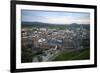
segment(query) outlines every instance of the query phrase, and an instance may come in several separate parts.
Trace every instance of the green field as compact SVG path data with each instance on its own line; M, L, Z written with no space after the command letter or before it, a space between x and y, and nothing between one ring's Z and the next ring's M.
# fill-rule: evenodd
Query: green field
M64 26L48 26L48 29L52 29L61 30L65 30L67 28Z
M56 58L52 61L59 61L72 60L83 60L91 58L90 57L90 49L82 49L84 50L70 51L72 52L65 51L58 54L60 55L56 56Z

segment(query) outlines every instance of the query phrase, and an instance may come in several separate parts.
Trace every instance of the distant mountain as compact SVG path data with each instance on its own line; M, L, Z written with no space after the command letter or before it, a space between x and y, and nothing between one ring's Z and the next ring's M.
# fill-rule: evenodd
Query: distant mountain
M37 25L35 24L44 25L44 24L47 25L67 25L65 24L53 24L49 23L37 22L22 22L22 25L35 25L33 24Z
M49 23L37 22L22 22L22 25L35 25L33 24L37 25L35 24L44 25L42 24L49 25L67 25L76 26L85 25L89 25L87 24L79 24L75 23L69 24L57 24Z
M36 22L22 22L22 27L33 27L31 26L36 27L46 27L50 26L54 27L58 26L62 26L66 27L66 24L52 24L48 23Z
M88 29L90 29L90 25L88 24L79 24L75 23L69 24L53 24L49 23L37 22L22 22L21 25L22 23L22 27L48 27L48 26L52 27L50 26L55 27L59 26L62 27L72 29L74 29L82 27Z

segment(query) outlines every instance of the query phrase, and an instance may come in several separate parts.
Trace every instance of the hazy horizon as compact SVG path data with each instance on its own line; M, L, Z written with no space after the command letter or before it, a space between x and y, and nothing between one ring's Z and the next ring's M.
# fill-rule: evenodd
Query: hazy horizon
M65 11L67 12L63 11L62 12L60 11L46 11L32 10L21 10L21 22L40 22L44 23L59 24L70 24L74 23L81 24L90 24L90 13L76 12L69 12Z

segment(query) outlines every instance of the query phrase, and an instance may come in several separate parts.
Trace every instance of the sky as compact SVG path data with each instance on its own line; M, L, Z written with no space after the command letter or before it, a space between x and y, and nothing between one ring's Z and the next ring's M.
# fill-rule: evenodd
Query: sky
M58 24L70 24L74 23L81 24L90 24L90 13L77 12L73 12L61 11L46 11L32 10L21 10L21 21L24 22L22 21L27 22L41 22L45 23Z

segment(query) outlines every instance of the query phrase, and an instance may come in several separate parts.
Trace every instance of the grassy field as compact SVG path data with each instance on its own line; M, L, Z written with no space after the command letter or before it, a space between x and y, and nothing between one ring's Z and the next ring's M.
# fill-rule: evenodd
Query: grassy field
M90 49L82 49L84 50L73 51L71 52L65 51L59 54L53 61L59 61L72 60L83 60L91 58L90 57Z
M61 30L65 30L67 28L64 26L48 26L48 29L52 29Z
M30 28L28 29L34 28L45 28L52 29L61 30L65 30L66 28L66 26L62 25L63 26L58 25L60 26L54 25L42 26L43 25L38 26L34 25L23 25L21 26L22 30L24 28ZM36 29L34 29L34 30L35 30Z

